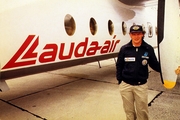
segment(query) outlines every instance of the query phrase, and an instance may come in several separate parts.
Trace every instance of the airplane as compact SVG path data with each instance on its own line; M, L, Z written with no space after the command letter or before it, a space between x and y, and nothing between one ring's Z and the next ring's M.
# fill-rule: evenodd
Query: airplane
M142 25L146 33L145 36L145 41L152 45L159 56L162 62L161 66L162 70L170 69L169 65L171 64L166 62L172 60L178 61L168 73L174 72L173 74L173 81L169 88L172 88L176 82L175 77L177 77L174 71L178 67L180 59L178 53L170 58L164 58L165 52L163 48L168 47L167 43L161 45L166 38L168 42L173 39L175 44L165 51L173 51L177 53L178 45L180 37L179 33L180 31L179 0L153 0L89 0L85 1L81 0L45 0L41 1L37 0L0 0L0 37L1 41L0 46L0 64L1 68L0 75L0 91L5 91L9 90L6 80L47 71L54 70L77 65L84 64L91 62L103 60L111 58L116 58L121 46L129 42L129 27L134 24L138 24ZM161 76L162 77L167 73L162 71ZM165 84L164 79L162 78L162 83ZM173 36L171 35L173 30ZM170 82L166 83L169 85Z

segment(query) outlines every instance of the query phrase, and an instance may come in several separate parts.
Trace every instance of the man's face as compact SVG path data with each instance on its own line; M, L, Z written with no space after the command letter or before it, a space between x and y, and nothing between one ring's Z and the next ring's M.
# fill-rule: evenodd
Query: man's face
M142 40L142 37L145 35L141 32L135 32L133 33L134 32L130 33L130 37L131 37L133 43L137 44L141 44Z

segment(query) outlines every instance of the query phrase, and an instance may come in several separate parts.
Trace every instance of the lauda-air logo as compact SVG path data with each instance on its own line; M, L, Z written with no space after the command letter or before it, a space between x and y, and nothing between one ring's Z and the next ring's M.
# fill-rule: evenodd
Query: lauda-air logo
M120 40L107 40L105 41L103 46L100 46L98 41L92 41L88 46L89 38L87 37L86 36L85 41L81 42L76 45L76 43L75 42L71 42L70 47L67 49L69 50L68 54L66 54L64 53L65 49L66 43L62 43L58 44L54 43L50 43L45 45L42 51L44 51L42 53L38 53L36 50L39 44L39 36L35 37L35 35L29 35L25 41L19 49L14 55L7 63L2 69L6 69L20 67L32 65L35 65L37 61L40 63L44 63L55 62L56 59L60 60L58 61L64 60L68 60L72 58L73 57L77 58L81 58L85 56L92 56L96 54L98 52L100 52L100 54L111 53L109 52L114 52L115 49ZM116 37L115 35L113 39Z

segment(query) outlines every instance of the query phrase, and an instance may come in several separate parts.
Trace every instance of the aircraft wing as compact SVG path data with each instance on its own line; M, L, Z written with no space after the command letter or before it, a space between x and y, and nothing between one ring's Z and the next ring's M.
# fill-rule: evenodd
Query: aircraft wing
M157 5L158 1L159 0L118 0L121 2L127 5L134 6L148 6Z
M131 6L148 6L157 5L158 4L158 0L118 0L124 4ZM179 0L179 4L180 2L180 0ZM180 7L180 4L179 5Z

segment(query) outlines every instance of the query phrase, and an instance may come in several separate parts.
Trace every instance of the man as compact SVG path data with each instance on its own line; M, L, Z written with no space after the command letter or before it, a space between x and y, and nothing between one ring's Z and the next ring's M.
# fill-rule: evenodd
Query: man
M144 36L144 32L142 26L138 25L132 25L130 29L130 33L131 41L125 45L121 47L119 54L118 53L118 58L116 66L117 72L116 74L118 82L120 85L120 92L122 97L124 110L126 114L126 120L148 120L148 89L147 85L148 73L148 65L153 69L157 71L158 72L160 72L160 66L155 55L153 47L148 44L143 40Z

